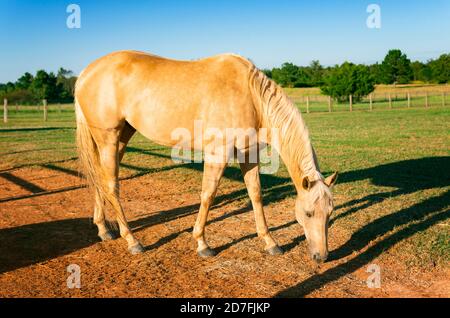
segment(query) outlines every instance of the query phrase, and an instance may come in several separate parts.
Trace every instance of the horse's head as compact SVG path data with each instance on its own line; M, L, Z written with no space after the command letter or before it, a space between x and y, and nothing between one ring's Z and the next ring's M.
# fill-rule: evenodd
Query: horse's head
M298 194L295 211L297 220L303 227L308 244L311 257L317 262L322 262L326 260L328 255L328 244L327 239L329 218L334 208L331 188L334 184L337 178L337 172L325 179L311 180L307 177L302 178L302 186Z

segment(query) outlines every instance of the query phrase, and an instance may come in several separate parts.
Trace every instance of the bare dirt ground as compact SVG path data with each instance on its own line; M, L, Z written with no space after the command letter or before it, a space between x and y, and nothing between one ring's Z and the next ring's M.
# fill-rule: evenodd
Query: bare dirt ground
M0 180L0 297L274 297L450 297L450 273L447 267L431 265L427 267L407 266L404 261L396 258L395 250L402 240L400 232L420 230L424 223L418 223L393 234L388 233L375 237L372 241L358 245L356 249L333 256L333 251L341 251L352 237L353 229L346 229L345 218L337 219L330 228L330 260L318 268L309 260L306 244L301 227L295 220L293 212L294 200L291 196L266 205L266 213L273 235L286 252L281 256L271 256L264 253L262 241L255 235L255 226L250 204L242 182L230 180L222 182L214 208L211 212L206 232L210 245L218 251L218 256L208 259L200 259L195 252L196 245L192 237L192 230L198 207L201 175L176 182L167 177L169 170L121 181L121 196L123 205L135 233L146 248L145 254L129 256L124 240L120 239L101 243L96 234L96 228L92 223L92 199L87 189L81 186L82 180L72 173L37 167L25 167L2 172ZM66 284L69 264L79 264L81 271L81 289L69 289ZM377 264L381 271L381 288L368 288L366 281L370 274L367 270L370 264ZM335 197L337 208L352 199L343 193ZM368 219L372 209L379 209L376 203L364 209ZM283 186L273 190L275 195L284 190ZM338 208L336 215L347 212Z

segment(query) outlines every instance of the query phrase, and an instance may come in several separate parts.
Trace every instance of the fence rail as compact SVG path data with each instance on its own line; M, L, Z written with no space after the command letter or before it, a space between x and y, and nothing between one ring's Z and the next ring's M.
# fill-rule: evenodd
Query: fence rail
M73 104L48 104L47 100L42 100L42 102L38 104L34 105L25 105L17 104L11 105L7 99L4 99L3 103L3 107L1 112L3 113L3 120L4 124L8 123L9 119L18 114L29 112L34 112L41 113L42 119L43 121L47 121L49 118L49 113L60 113L66 110L74 110Z
M331 97L323 95L307 95L299 97L291 97L291 99L301 111L306 113L317 112L358 111L365 110L370 111L384 109L416 108L420 107L427 108L434 106L450 106L450 91L432 92L423 92L413 91L415 92L395 93L388 92L384 93L373 93L359 100L350 95L347 102L339 103L335 102ZM49 111L57 111L59 113L68 108L67 105L57 104L49 105L45 99L39 105L21 105L17 104L13 106L9 105L7 99L4 99L3 106L3 120L4 124L8 124L8 120L10 112L18 113L24 110L42 112L42 120L47 122ZM71 104L69 109L74 109Z
M301 111L306 113L317 112L356 111L365 110L369 111L385 109L390 109L413 108L422 107L427 108L433 106L450 106L450 91L432 92L416 92L394 93L373 93L357 101L353 96L349 95L347 102L337 102L333 100L328 96L320 95L308 95L291 98L295 104L299 107Z

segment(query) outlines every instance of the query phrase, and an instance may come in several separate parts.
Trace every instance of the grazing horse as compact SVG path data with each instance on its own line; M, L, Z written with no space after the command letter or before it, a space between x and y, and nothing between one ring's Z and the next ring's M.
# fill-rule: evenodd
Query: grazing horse
M95 196L94 222L98 227L98 234L102 240L113 238L105 223L105 203L109 203L114 210L121 236L127 241L129 250L132 254L141 253L144 249L130 230L119 199L118 169L128 142L136 131L156 143L171 147L177 145L171 133L179 127L193 133L195 121L201 120L204 128L212 128L224 132L227 128L254 129L259 133L262 129L278 129L279 133L277 150L285 164L297 191L295 210L296 219L303 225L312 259L319 262L325 260L328 254L327 241L328 220L333 208L332 195L330 189L337 177L336 173L325 179L321 174L308 131L299 112L280 87L262 73L248 60L235 54L225 54L194 61L179 61L135 51L121 51L104 56L91 64L79 75L75 90L75 104L77 123L77 143L84 174L93 187ZM206 242L204 233L207 217L229 157L226 149L225 160L205 162L204 166L200 209L194 226L193 235L198 245L197 253L203 257L216 255ZM262 202L258 158L255 163L244 160L239 162L255 215L257 233L265 242L265 249L272 255L283 253L269 232L265 219ZM196 150L199 143L204 152L214 153L219 151L211 146L212 141L201 134L190 141L190 149ZM239 145L233 141L226 146L245 154L261 140L256 139Z

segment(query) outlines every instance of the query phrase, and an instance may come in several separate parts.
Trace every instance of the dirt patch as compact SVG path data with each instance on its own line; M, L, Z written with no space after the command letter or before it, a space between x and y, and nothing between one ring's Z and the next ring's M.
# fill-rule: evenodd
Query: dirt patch
M200 185L198 178L177 183L164 177L164 172L156 176L149 174L121 181L121 199L128 218L138 238L146 248L146 252L136 256L128 255L126 244L122 239L101 243L96 236L96 228L92 223L92 199L87 189L83 188L79 178L63 171L29 167L2 172L0 181L0 297L271 297L276 296L299 297L450 297L450 274L448 270L437 267L424 270L417 267L409 268L386 249L381 253L377 253L378 241L370 242L362 248L330 261L318 268L309 260L301 227L295 221L293 211L293 198L288 197L266 206L266 212L273 235L286 252L281 256L271 256L264 253L262 241L256 236L253 215L243 184L237 181L224 181L220 188L215 206L210 215L206 232L209 243L220 253L212 259L200 259L195 252L196 245L191 234L198 208ZM330 251L336 250L347 243L353 233L345 227L345 222L335 222L330 229ZM67 267L71 264L78 264L81 270L81 289L68 289L66 282L68 276ZM371 273L367 271L370 264L379 265L381 276L381 288L368 288L366 281ZM343 206L349 199L344 195L336 196L336 206Z

